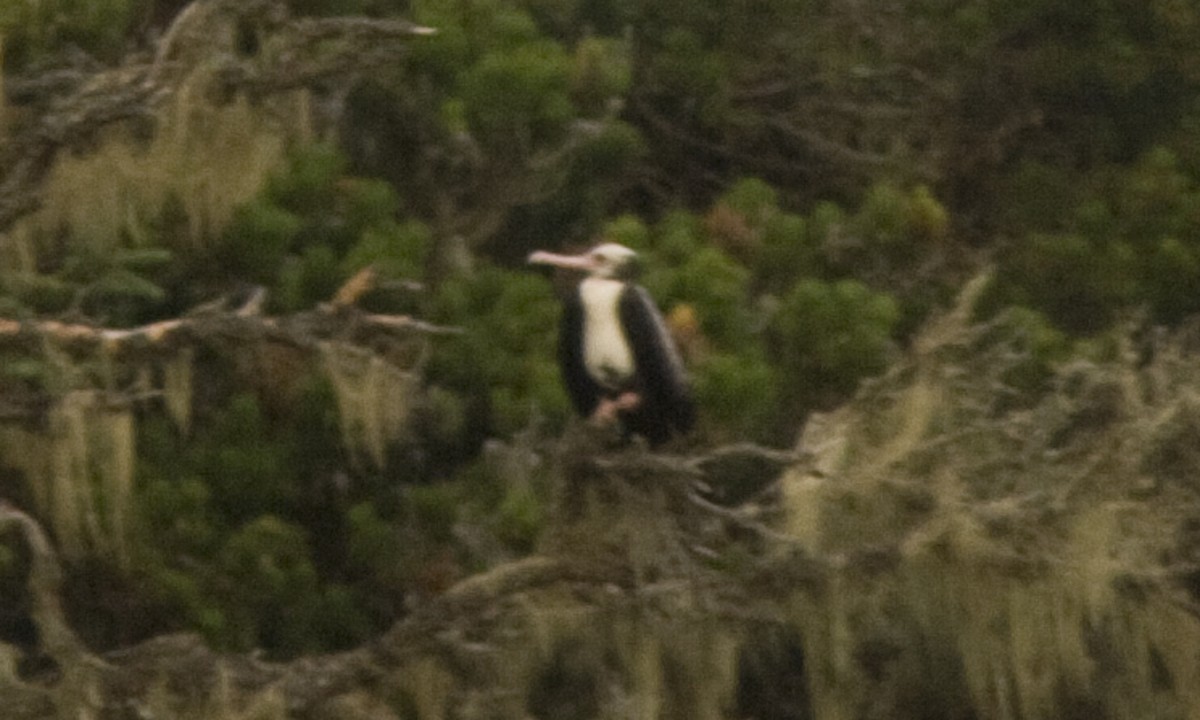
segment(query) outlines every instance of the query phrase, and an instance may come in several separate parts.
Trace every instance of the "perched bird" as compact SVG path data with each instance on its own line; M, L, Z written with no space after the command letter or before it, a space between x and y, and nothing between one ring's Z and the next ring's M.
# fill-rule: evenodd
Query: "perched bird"
M565 300L559 339L559 358L565 386L579 414L599 422L619 421L624 433L642 435L653 446L690 430L696 418L689 382L677 350L660 313L645 289L633 281L638 271L637 253L617 243L603 243L580 255L571 256L539 251L530 254L528 262L582 271L588 274Z

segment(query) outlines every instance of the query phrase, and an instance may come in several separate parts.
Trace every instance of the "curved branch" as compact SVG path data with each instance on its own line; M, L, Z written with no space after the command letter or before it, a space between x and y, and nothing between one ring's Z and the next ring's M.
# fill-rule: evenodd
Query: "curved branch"
M171 96L187 74L202 65L216 65L218 98L245 91L256 97L284 92L333 78L357 75L396 61L407 39L435 31L404 21L361 18L284 19L285 7L276 0L216 0L189 4L164 34L156 53L116 69L94 70L83 66L26 78L8 79L4 86L9 103L42 108L9 143L15 151L0 174L0 231L4 231L18 219L40 207L40 186L58 150L75 145L114 123L132 119L152 119L165 98ZM273 42L270 52L243 58L216 39L218 27L256 21L271 29ZM177 60L177 56L193 55L188 61Z
M32 619L38 630L42 647L49 656L65 666L74 665L90 655L67 621L61 602L63 572L52 544L40 524L32 517L3 500L0 500L0 528L15 527L19 530L29 551L31 565L28 576L27 585L33 606Z

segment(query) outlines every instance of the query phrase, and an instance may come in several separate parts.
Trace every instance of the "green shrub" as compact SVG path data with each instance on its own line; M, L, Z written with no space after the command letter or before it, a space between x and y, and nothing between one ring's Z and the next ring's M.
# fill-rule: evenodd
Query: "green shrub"
M126 41L135 22L146 9L147 0L5 0L0 6L0 34L5 40L5 59L10 68L18 68L42 60L70 45L75 45L89 52L111 60L126 49Z
M777 190L764 180L757 178L742 178L735 182L718 200L718 204L724 204L739 214L752 226L761 228L779 209L779 198Z
M886 366L892 346L892 332L899 318L899 307L891 296L873 291L858 281L843 280L830 283L812 279L799 281L783 299L770 327L775 357L785 390L802 404L819 403L842 397L854 389L862 378L881 372Z
M772 216L764 225L762 245L754 265L754 285L759 291L774 294L783 292L803 276L821 276L824 266L819 249L812 241L809 230L809 224L803 216L782 212Z
M270 177L264 195L266 200L301 216L327 215L334 212L338 181L345 175L347 168L347 159L335 145L316 143L316 144L298 146L289 153L287 166Z
M632 67L628 43L623 40L600 37L585 37L575 46L571 76L571 95L575 102L588 115L597 115L607 112L614 101L619 101L627 93L632 81Z
M1165 237L1145 256L1145 270L1139 295L1148 306L1155 320L1173 325L1200 310L1200 246L1187 244L1173 237Z
M466 70L461 82L461 94L468 120L473 131L495 151L503 155L513 150L529 150L536 144L557 139L576 112L570 98L571 70L570 58L560 45L547 39L486 55L474 66Z
M236 210L232 221L225 231L221 242L222 250L220 260L225 271L244 278L264 283L274 282L280 270L280 266L304 224L303 218L265 199L260 198L243 205Z
M747 341L753 328L747 303L749 272L726 254L713 247L702 247L686 257L683 263L673 267L659 266L646 274L646 284L654 293L660 304L665 308L681 303L688 303L696 309L704 335L721 347L734 348Z
M751 440L766 441L778 440L784 426L792 428L781 415L778 371L767 360L760 348L752 346L740 352L718 353L703 359L692 371L697 402L703 410L701 415L707 433L715 441Z
M601 235L608 240L624 245L641 253L649 251L651 244L651 235L650 230L640 218L631 214L625 214L612 219L607 222Z
M434 383L463 397L478 424L466 430L504 437L524 427L537 418L559 427L569 412L566 396L557 378L556 355L559 302L544 279L526 270L512 272L486 266L478 268L472 275L453 278L441 285L429 308L431 318L441 323L461 327L465 332L437 343L428 374Z
M228 537L220 553L219 566L227 581L227 644L242 650L258 647L270 648L283 655L293 655L314 649L318 644L310 632L320 601L318 575L312 563L307 537L301 528L274 515L263 515L241 527Z
M1003 381L1018 393L1008 401L1016 403L1029 403L1048 389L1057 363L1069 356L1073 348L1066 334L1054 326L1046 316L1035 310L1020 306L1008 308L998 319L991 332L980 339L981 348L991 344L1010 343L1021 351L1014 356L1018 359L1004 372Z
M1000 304L1019 304L1041 311L1061 328L1076 334L1095 333L1111 325L1121 308L1127 306L1135 296L1137 288L1137 258L1130 245L1118 240L1095 242L1074 234L1035 234L1022 239L1006 258L997 279Z

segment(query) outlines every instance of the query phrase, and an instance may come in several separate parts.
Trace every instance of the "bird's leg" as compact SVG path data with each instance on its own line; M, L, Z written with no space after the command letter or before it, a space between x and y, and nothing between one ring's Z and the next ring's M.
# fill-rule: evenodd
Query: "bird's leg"
M617 410L629 411L638 408L642 402L641 396L637 392L628 391L623 393L611 402L616 406Z
M598 403L590 418L592 423L599 426L609 425L615 422L618 409L615 400L607 398L602 398Z
M602 398L597 405L591 416L591 420L594 424L603 425L614 423L617 419L618 413L633 410L640 406L642 399L638 393L629 391L621 394L615 398Z

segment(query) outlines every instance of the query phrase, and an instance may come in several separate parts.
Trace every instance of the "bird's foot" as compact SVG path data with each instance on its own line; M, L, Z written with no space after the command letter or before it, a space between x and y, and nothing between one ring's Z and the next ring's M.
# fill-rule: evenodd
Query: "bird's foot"
M599 426L605 426L610 425L616 422L618 410L616 401L605 398L600 400L590 418L590 422L594 425Z
M642 399L638 393L632 392L624 392L615 399L605 398L601 399L592 414L590 419L593 424L604 426L615 423L620 412L633 410L640 406Z
M642 398L638 393L632 392L625 392L612 401L618 411L630 411L639 407L642 402Z

